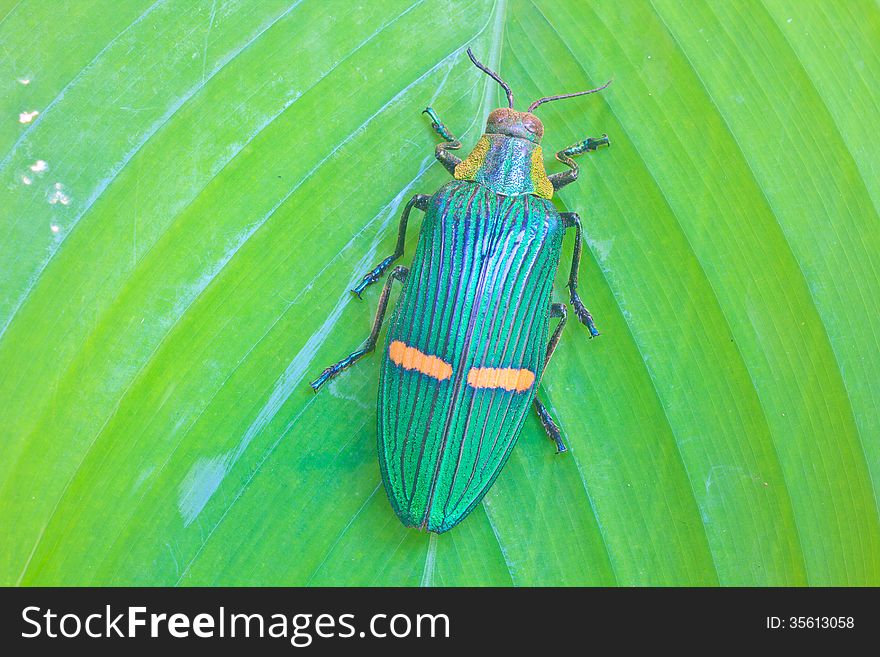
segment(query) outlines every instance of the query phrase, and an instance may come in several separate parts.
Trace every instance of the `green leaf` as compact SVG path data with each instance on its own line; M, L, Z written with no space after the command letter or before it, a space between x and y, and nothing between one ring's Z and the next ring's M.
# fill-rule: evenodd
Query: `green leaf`
M0 584L756 585L880 585L880 336L880 151L880 10L875 2L728 2L524 0L329 2L278 0L72 0L0 2L0 419ZM375 454L378 353L313 395L307 383L325 366L358 347L369 331L379 295L370 290L360 302L347 290L394 246L398 214L409 195L436 190L449 177L432 157L436 138L420 111L429 103L470 148L501 91L463 55L468 45L511 84L520 105L544 95L582 90L615 78L602 94L541 106L546 154L607 132L613 147L583 157L581 179L556 196L559 207L580 212L587 226L580 287L603 335L591 341L582 325L568 326L540 392L572 448L558 457L536 418L529 419L511 460L481 506L455 530L436 537L400 526L384 495ZM562 301L573 238L567 237L555 295ZM410 230L405 260L413 253L418 230Z

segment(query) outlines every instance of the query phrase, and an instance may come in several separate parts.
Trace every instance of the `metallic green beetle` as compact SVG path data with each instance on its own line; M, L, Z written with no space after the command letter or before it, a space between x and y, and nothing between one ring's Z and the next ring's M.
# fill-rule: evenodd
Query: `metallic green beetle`
M402 281L404 288L390 324L381 370L378 409L378 455L383 482L392 507L405 525L440 533L454 527L480 502L506 463L531 406L535 408L543 425L561 453L566 450L559 429L536 394L540 378L558 342L566 320L566 306L551 302L551 287L558 266L564 229L574 227L576 240L568 284L573 311L594 337L600 335L578 294L578 266L581 250L581 225L577 213L558 212L550 200L554 192L577 178L578 168L572 157L610 144L607 135L583 141L555 154L570 169L550 176L545 173L540 144L544 127L532 111L544 102L597 92L611 84L582 92L541 98L523 112L515 111L512 89L494 72L479 62L468 48L471 61L505 88L509 106L490 112L485 132L465 161L450 153L462 145L427 107L433 129L446 141L436 146L436 157L455 178L432 195L416 194L403 209L395 252L366 274L353 292L358 295L403 254L408 216L414 206L426 212L411 268L394 267L381 293L372 332L362 348L324 370L311 385L314 390L375 348L394 280ZM550 318L560 319L548 341Z

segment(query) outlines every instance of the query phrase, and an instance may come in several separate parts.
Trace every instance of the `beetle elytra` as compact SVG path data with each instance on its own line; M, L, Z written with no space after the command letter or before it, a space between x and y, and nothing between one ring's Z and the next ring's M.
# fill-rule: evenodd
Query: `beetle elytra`
M504 87L509 105L490 112L485 132L464 161L452 154L462 146L430 107L425 110L442 142L435 147L436 157L454 177L433 195L415 194L401 213L396 250L365 275L353 291L358 296L403 255L407 223L414 206L425 213L411 267L393 267L381 293L372 331L361 348L324 370L311 385L314 391L375 348L395 280L404 286L391 320L381 366L378 408L378 455L383 483L393 509L405 525L440 533L456 525L480 502L504 466L532 406L560 453L566 450L560 430L536 393L541 377L559 340L567 318L566 304L550 302L565 229L574 227L575 245L568 283L570 302L577 318L597 337L594 321L578 295L578 271L582 239L581 221L575 212L558 212L550 200L555 192L579 177L573 157L609 145L608 135L584 140L555 154L568 170L547 176L542 157L543 124L532 112L542 103L602 91L609 83L587 91L540 98L522 112L515 110L511 87L467 51L472 63ZM550 335L550 318L559 320Z

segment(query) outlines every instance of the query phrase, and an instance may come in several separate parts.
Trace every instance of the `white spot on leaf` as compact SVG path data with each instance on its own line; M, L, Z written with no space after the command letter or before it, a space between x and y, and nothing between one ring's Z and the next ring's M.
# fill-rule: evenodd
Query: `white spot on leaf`
M48 165L46 161L42 160L38 160L29 167L31 171L37 173L44 172L48 170Z
M30 112L21 112L19 115L19 122L23 124L27 124L32 122L40 112L35 110Z
M48 200L50 204L54 205L59 203L66 206L70 204L70 197L62 190L64 189L62 184L57 181L54 185L54 191L49 196Z

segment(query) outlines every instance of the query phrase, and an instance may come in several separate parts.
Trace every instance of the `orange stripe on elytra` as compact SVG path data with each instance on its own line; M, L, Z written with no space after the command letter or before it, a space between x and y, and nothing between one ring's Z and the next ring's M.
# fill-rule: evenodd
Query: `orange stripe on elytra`
M535 374L527 369L482 367L480 368L471 368L468 373L467 383L474 388L492 389L502 388L509 391L523 392L531 387L535 379Z
M450 364L435 356L425 354L416 348L408 346L401 341L393 341L389 347L389 356L392 362L408 370L414 370L441 381L450 377L452 373L452 368Z

